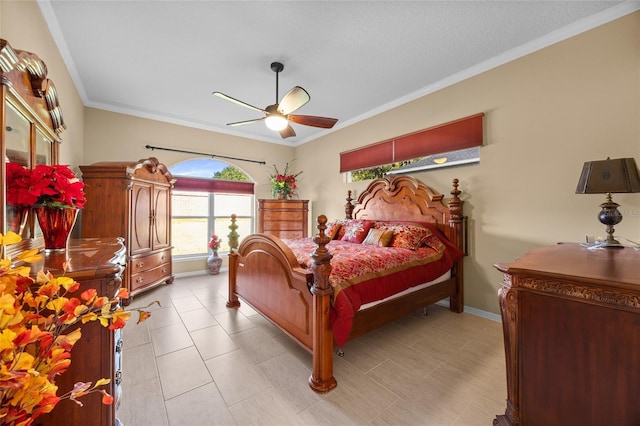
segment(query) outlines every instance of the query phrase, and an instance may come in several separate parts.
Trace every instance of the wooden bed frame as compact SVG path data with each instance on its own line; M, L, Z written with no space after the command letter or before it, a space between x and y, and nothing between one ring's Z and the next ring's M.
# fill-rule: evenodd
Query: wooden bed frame
M232 250L229 257L229 297L227 307L236 308L240 306L239 297L312 353L313 367L309 385L315 392L324 393L336 387L337 383L333 375L333 352L334 342L329 320L332 292L329 282L332 256L326 246L332 240L325 234L327 217L321 214L318 218L318 233L314 238L317 248L312 255L311 272L300 267L294 254L278 237L265 234L252 234L244 239L237 250ZM457 178L453 180L452 196L445 205L442 195L414 178L407 176L391 176L374 180L359 197L353 210L349 191L345 212L347 217L370 220L433 223L458 247L464 250L464 221ZM458 313L463 311L463 258L454 265L450 279L357 312L349 338L354 338L403 316L449 297L451 310Z

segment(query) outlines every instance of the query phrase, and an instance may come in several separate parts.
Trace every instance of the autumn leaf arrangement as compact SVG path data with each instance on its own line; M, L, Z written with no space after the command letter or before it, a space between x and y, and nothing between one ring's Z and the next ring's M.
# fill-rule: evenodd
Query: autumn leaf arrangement
M60 400L69 399L81 405L80 397L95 392L102 393L102 404L113 404L114 398L103 388L111 379L100 378L94 382L77 382L72 390L60 396L55 382L56 377L64 373L71 363L72 349L81 336L82 324L95 321L112 330L123 328L132 314L120 307L120 299L129 298L127 290L123 288L113 297L99 296L94 289L81 290L79 282L65 276L55 277L48 272L40 271L32 278L30 264L42 259L37 249L25 250L17 254L13 260L5 257L5 246L21 241L21 237L13 232L0 235L1 254L0 265L0 424L27 426L42 414L52 411ZM142 309L136 309L139 315L138 322L146 320L151 314L145 310L157 301ZM65 263L62 270L68 269Z

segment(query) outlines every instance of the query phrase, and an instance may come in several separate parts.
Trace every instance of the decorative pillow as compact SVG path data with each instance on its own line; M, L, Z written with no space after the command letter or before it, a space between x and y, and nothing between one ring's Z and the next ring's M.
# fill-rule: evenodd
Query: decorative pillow
M429 236L423 241L423 246L429 247L439 252L443 252L446 248L446 246L439 237L434 234L433 234Z
M390 243L393 236L393 231L389 230L377 229L371 228L368 233L366 237L362 242L362 244L379 245L377 246L388 247Z
M340 240L344 237L347 225L353 221L352 219L344 219L338 222L342 223L341 224L340 228L338 230L337 234L334 239Z
M387 223L381 222L376 224L376 228L381 229L389 229L393 231L393 237L389 247L404 248L414 250L418 249L432 233L429 229L417 225L401 224Z
M333 241L333 239L337 239L339 232L342 226L342 222L340 221L334 221L336 222L327 223L327 228L325 232L327 236L331 238Z
M373 221L361 220L351 220L343 225L342 228L345 228L343 237L340 239L343 241L347 241L355 243L361 243L366 237L370 229L373 227L374 223Z

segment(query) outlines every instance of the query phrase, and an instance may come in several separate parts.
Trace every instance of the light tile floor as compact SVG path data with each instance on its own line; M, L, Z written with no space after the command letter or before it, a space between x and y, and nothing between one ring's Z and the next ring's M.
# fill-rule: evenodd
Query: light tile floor
M130 308L144 306L157 299L162 307L152 306L149 320L138 325L133 317L124 328L123 394L117 415L123 426L272 425L490 425L495 415L505 411L506 385L502 332L500 323L466 313L456 314L441 306L429 307L427 317L417 312L347 343L344 358L335 358L334 375L339 383L337 388L323 396L314 392L307 385L312 357L283 333L246 305L235 311L225 307L227 273L214 276L206 275L175 279L173 284L159 287L135 298Z

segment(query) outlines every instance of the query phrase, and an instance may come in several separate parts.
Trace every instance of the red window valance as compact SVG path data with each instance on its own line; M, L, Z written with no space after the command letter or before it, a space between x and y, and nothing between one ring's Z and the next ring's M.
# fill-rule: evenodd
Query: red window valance
M419 131L340 153L340 172L345 172L397 162L426 156L441 153L481 146L483 142L483 112L475 115L453 121Z
M194 178L182 177L176 177L176 181L174 185L175 190L192 191L218 193L249 194L254 194L254 183L249 182L245 182L222 180L218 180Z

